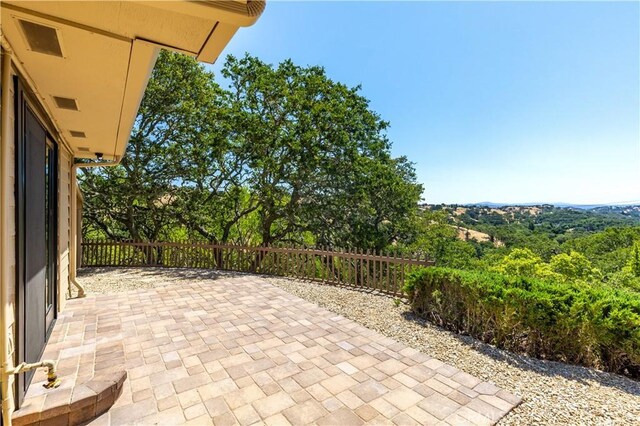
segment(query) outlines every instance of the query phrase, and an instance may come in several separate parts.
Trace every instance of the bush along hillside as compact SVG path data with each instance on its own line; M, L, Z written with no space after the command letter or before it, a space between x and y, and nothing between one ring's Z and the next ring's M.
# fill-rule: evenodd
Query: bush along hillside
M636 379L640 378L640 293L606 286L587 286L576 282L549 280L511 276L493 272L462 271L447 268L434 267L419 269L409 276L404 289L409 296L413 311L418 315L442 327L457 333L466 334L501 348L539 358L589 366L629 376Z

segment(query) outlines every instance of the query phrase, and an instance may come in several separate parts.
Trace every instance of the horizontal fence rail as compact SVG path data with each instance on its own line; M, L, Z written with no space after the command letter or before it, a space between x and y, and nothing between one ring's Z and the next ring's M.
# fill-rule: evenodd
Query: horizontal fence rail
M82 242L82 267L95 266L196 268L255 273L303 279L375 290L397 296L402 295L402 288L407 274L419 267L432 266L433 262L423 258L407 257L394 253L377 253L373 251L294 248L271 246L265 247L176 242L126 242L86 240Z

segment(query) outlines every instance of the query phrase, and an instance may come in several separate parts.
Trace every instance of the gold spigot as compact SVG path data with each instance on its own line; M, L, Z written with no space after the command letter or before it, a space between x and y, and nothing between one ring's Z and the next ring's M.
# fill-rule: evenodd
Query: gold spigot
M61 380L57 376L55 368L55 362L51 360L45 360L35 363L26 363L24 362L9 370L7 370L7 374L19 374L24 372L42 367L47 368L47 382L43 386L48 389L56 388L60 386Z

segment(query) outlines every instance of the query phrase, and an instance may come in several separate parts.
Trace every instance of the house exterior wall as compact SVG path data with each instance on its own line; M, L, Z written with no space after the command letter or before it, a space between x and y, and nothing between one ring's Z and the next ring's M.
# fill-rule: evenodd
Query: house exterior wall
M59 311L63 309L68 295L69 281L70 254L71 234L71 198L72 194L71 181L71 173L73 161L73 155L64 147L60 146L58 153L59 164L58 165L59 174L58 183L58 297L58 301L57 305Z
M12 191L6 199L0 200L7 207L7 215L5 221L1 226L1 239L6 242L4 247L6 259L6 271L0 271L0 285L4 286L3 290L8 291L8 299L5 305L1 307L5 319L3 331L8 342L8 350L5 355L6 359L15 361L16 305L16 289L15 285L16 279L16 224L15 211L16 201ZM9 188L15 188L15 113L14 102L15 96L14 87L11 83L8 87L2 87L2 91L8 90L10 94L10 101L8 107L8 125L2 134L8 135L8 141L2 141L2 143L8 142L8 154L6 158L1 158L1 166L2 180L7 182ZM13 376L8 376L9 389L13 389L15 381ZM15 70L11 68L11 82L15 74Z

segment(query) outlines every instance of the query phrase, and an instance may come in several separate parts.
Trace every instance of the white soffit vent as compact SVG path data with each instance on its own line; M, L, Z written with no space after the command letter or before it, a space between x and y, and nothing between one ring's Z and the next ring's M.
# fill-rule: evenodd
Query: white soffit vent
M86 136L85 132L81 131L73 130L71 130L69 131L72 137L81 138L86 138Z
M57 107L63 109L79 111L77 103L75 99L56 96L52 96L55 102Z
M36 52L59 57L63 57L62 49L60 43L57 30L54 28L21 19L18 20L31 50Z

